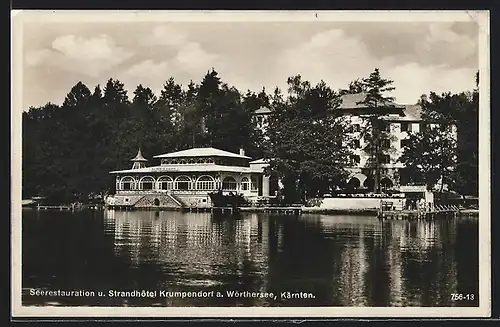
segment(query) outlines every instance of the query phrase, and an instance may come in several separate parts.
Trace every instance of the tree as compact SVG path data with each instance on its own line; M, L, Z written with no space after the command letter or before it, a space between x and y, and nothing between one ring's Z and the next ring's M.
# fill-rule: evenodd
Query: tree
M203 114L198 103L198 99L199 85L197 85L192 81L189 82L187 91L184 94L183 99L178 109L180 120L178 124L180 138L179 136L178 148L183 149L187 147L195 147L200 145L205 131L203 118Z
M64 107L75 107L80 105L81 106L85 105L90 98L91 96L91 91L86 87L88 86L84 85L80 80L76 85L72 87L71 91L67 94L63 104Z
M347 89L341 89L339 92L340 95L351 94L357 94L362 93L366 91L366 85L361 80L357 79L355 80L350 82Z
M381 170L381 156L390 155L392 148L390 145L394 137L390 130L390 126L381 118L387 113L383 110L389 107L394 107L394 97L389 96L385 96L385 93L392 91L396 88L392 87L393 81L391 80L382 78L378 68L375 68L373 72L367 78L363 78L360 85L361 89L365 90L365 99L357 103L367 106L368 110L363 117L365 123L362 129L361 134L365 145L363 150L368 156L367 165L371 172L373 179L373 192L378 193L380 188L379 185Z
M477 88L471 92L463 92L456 94L449 92L438 94L430 92L429 96L423 97L419 103L422 107L422 119L428 124L432 123L441 127L434 132L440 131L441 135L435 143L426 145L414 145L414 147L424 147L420 149L412 149L407 151L415 151L415 155L405 154L405 160L415 163L410 168L415 169L415 164L429 165L429 159L422 155L426 146L441 147L446 146L454 152L440 154L445 156L441 165L453 168L453 175L449 176L445 174L448 184L461 194L478 195L478 141L479 125L478 121L479 95ZM426 143L431 142L425 138L433 138L437 136L424 134L410 139L411 143L415 142ZM455 164L451 159L456 155ZM476 83L479 77L476 73ZM446 140L451 137L455 138L452 140ZM422 133L428 133L425 129Z
M255 158L262 158L264 154L266 145L266 136L264 131L260 128L257 120L254 116L255 111L263 107L270 108L270 98L268 94L267 95L264 87L258 94L249 90L243 95L242 102L243 109L251 118L251 126L248 126L250 134L246 141L244 146L248 151L248 155Z
M344 184L348 173L344 170L350 153L345 145L346 125L342 117L338 115L335 109L340 105L340 97L323 82L313 87L307 81L302 81L301 75L297 75L288 79L289 95L285 101L277 89L272 100L273 113L269 128L269 149L265 157L270 160L270 172L276 173L283 182L284 186L284 195L288 202L297 201L331 192Z
M445 184L453 184L455 170L457 165L456 142L454 135L450 131L450 125L438 124L435 121L427 120L425 126L419 132L410 134L408 142L400 159L409 173L409 181L415 183L424 183L430 190L440 181L440 192L442 192Z

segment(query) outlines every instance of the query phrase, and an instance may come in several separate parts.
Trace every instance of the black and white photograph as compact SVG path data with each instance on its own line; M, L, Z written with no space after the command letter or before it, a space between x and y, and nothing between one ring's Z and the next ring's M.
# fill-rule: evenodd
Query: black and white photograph
M378 316L487 317L490 313L490 225L489 14L485 11L84 11L21 11L12 13L12 263L12 316L209 317L361 317Z

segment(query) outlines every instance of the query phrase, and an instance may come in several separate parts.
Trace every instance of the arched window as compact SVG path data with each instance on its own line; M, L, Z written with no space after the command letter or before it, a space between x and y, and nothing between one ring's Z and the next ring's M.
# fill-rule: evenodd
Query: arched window
M348 187L348 189L353 190L357 189L361 186L361 182L359 178L357 177L352 177L349 181L347 185Z
M243 177L241 180L241 190L246 191L250 189L250 181L247 177Z
M394 184L391 179L387 177L382 177L380 181L380 186L384 189L389 189L393 187L394 185Z
M171 177L167 176L161 176L158 180L158 188L161 190L169 190L173 189L173 181Z
M139 189L142 190L152 190L155 182L154 178L150 176L144 176L146 177L142 177L139 182Z
M175 184L175 189L180 190L187 190L191 189L191 180L189 177L185 176L180 176L178 177L177 177L174 184Z
M236 190L237 188L237 184L236 179L230 176L228 176L223 179L223 181L222 186L223 190Z
M199 190L211 190L215 189L215 184L214 179L210 176L200 176L202 177L198 178L196 185L196 189Z
M120 190L132 190L134 187L134 180L132 177L128 176L127 177L123 177L120 182Z

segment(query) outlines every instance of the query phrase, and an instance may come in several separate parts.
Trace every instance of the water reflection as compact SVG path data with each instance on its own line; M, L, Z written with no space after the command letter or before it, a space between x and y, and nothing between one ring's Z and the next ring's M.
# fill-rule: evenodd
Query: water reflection
M116 289L120 290L219 291L224 294L231 290L278 293L278 299L212 297L208 298L128 298L74 299L62 298L57 301L66 304L196 306L424 306L478 305L477 301L452 302L450 293L474 293L478 299L477 221L454 220L434 222L380 221L373 217L310 215L296 216L272 216L260 214L247 214L239 216L215 216L209 213L193 213L138 211L105 211L101 216L82 214L76 217L66 213L41 213L38 219L31 213L25 213L23 219L23 247L27 253L23 253L23 286L26 290L23 299L27 304L46 303L54 298L32 297L26 294L28 288ZM286 291L311 293L315 298L279 298L279 294ZM48 255L54 260L54 265L46 265ZM55 234L63 236L58 243ZM78 269L84 261L86 269Z

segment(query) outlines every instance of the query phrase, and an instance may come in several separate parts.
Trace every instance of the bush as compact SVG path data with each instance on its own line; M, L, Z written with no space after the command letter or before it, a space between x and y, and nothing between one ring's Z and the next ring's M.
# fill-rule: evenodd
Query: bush
M231 207L235 208L236 207L245 205L248 203L246 199L240 194L237 194L231 193L228 195L224 195L222 191L217 191L219 192L215 192L209 193L212 203L214 207Z

